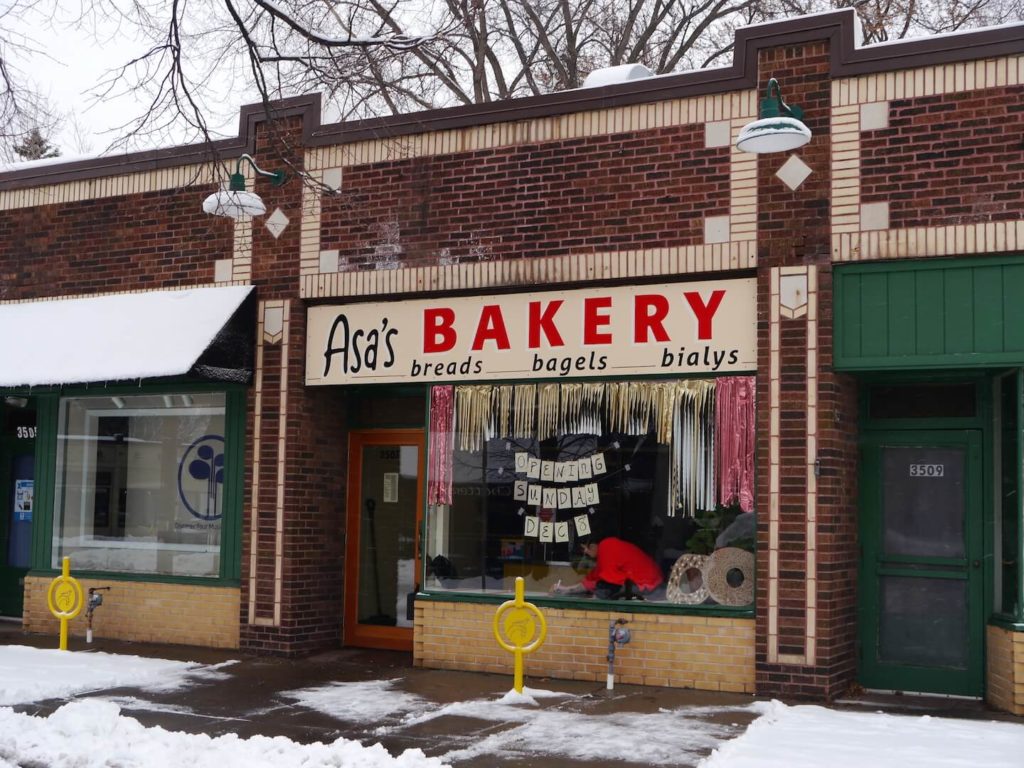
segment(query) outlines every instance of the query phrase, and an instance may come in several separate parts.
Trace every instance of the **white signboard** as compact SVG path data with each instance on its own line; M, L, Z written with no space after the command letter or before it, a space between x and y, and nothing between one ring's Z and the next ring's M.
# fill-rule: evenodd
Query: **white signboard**
M308 309L306 383L310 385L485 380L547 379L615 376L680 375L753 371L756 367L756 279L740 279L513 294L319 306Z

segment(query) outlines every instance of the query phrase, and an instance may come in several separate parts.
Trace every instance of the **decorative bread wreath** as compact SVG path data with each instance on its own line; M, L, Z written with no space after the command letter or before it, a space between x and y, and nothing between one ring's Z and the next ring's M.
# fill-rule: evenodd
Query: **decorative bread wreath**
M707 556L698 554L684 554L678 558L671 570L666 589L666 599L671 603L693 605L703 603L709 595L705 573ZM693 569L699 570L701 577L701 581L699 586L691 591L688 572Z
M731 606L745 606L753 603L754 593L754 576L755 562L753 553L734 547L726 547L717 550L712 553L704 570L704 579L711 597L719 604ZM730 584L727 577L734 569L742 575L742 582L735 586Z

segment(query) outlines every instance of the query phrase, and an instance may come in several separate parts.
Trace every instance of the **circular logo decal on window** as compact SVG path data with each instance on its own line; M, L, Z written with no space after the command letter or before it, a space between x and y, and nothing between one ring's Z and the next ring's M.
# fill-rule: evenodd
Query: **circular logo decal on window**
M224 437L217 435L205 435L192 443L185 451L179 463L178 474L178 487L180 499L189 513L200 520L209 521L221 519L220 498L224 480Z

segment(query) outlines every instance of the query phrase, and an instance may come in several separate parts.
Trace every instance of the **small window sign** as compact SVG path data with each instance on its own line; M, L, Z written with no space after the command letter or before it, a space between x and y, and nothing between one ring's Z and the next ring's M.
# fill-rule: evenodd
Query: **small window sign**
M32 521L34 500L34 481L31 479L15 479L15 514L14 518L16 522L28 522Z
M385 503L398 503L398 498L399 472L392 473L388 472L383 474L383 499Z
M944 464L909 464L909 476L921 478L936 478L944 476Z

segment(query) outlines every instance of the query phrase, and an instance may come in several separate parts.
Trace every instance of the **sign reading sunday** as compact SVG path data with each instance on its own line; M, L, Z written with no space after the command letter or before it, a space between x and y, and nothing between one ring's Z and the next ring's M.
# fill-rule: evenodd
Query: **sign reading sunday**
M703 374L748 371L756 369L756 286L753 277L727 280L464 297L448 297L406 301L314 306L308 310L306 381L308 385L531 379Z

